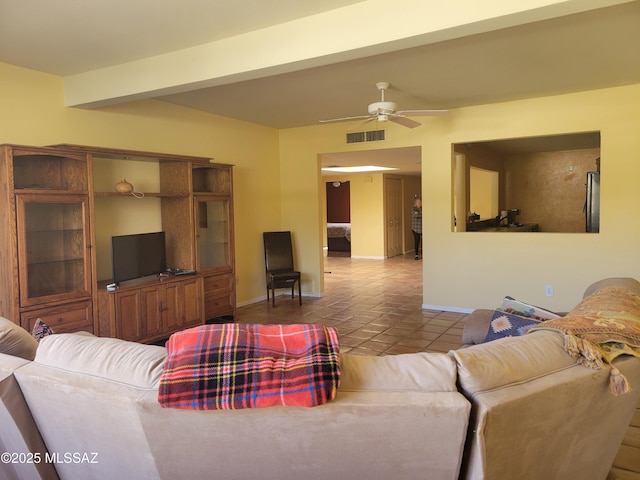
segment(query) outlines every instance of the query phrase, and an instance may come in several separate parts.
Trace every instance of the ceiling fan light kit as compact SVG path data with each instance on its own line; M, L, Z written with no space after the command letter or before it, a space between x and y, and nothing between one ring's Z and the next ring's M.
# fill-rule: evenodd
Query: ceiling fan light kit
M368 115L351 116L324 120L320 120L321 123L344 121L363 119L363 121L356 124L353 128L360 126L362 124L372 121L384 122L389 121L396 123L409 128L414 128L422 124L409 118L406 115L415 116L437 116L449 114L448 110L409 110L397 111L397 103L385 100L385 92L390 86L390 82L377 82L376 86L380 92L381 96L380 101L369 104L368 109Z

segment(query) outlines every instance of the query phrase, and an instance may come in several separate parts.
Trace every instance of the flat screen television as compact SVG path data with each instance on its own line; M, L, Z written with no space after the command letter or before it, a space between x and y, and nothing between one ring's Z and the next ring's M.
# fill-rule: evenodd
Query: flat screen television
M165 238L165 232L154 232L148 233L117 236L112 236L111 240L112 246L112 261L113 283L117 286L120 282L166 272L167 268L166 261Z

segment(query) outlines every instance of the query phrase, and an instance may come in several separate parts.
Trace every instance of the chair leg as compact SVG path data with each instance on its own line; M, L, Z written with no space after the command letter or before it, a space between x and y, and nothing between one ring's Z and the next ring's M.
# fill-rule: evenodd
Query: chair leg
M302 282L298 281L298 291L299 301L299 305L302 305L301 288L301 283Z

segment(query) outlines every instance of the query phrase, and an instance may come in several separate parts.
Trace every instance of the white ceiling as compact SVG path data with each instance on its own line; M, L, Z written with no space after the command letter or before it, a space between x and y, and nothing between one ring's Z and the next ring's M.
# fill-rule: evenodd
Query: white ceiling
M0 0L0 61L62 76L67 76L187 48L279 24L359 2L363 0L324 0L320 2L300 0L179 0L120 0L98 1L76 0Z
M423 42L419 34L404 42L385 41L382 48L362 48L333 56L318 54L309 62L291 62L284 68L255 69L250 75L232 75L173 88L148 89L144 96L275 128L286 128L317 124L320 119L366 114L366 105L380 98L374 83L385 80L392 84L386 96L402 109L453 108L631 84L640 83L640 1L616 0L522 0L522 4L551 4L548 8L539 7L503 17L474 22L481 13L468 11L475 2L460 0L446 6L466 5L458 16L468 18L465 28L443 28ZM135 72L140 62L182 52L191 53L190 48L227 39L241 39L244 33L285 25L293 31L311 16L321 21L325 14L344 15L358 8L369 10L393 4L376 0L242 0L226 1L204 0L112 0L108 2L89 2L85 0L0 0L0 61L65 77L65 83L87 74L105 74L114 71ZM352 25L353 29L380 31L381 40L387 40L393 28L402 34L403 25L392 25L393 10L376 12L379 24ZM311 33L335 41L350 34L337 22L326 22L324 30ZM123 75L109 82L126 84L141 80ZM104 104L127 101L126 93L119 98L105 98ZM301 46L307 32L298 29ZM440 2L433 2L435 18L438 12ZM410 0L397 0L404 4L421 4ZM260 59L237 59L255 62Z
M640 1L629 4L557 18L358 59L294 72L163 97L164 100L232 117L281 128L315 124L321 119L367 114L368 103L380 100L375 84L378 80L392 83L386 98L397 102L400 109L446 109L608 87L640 82Z

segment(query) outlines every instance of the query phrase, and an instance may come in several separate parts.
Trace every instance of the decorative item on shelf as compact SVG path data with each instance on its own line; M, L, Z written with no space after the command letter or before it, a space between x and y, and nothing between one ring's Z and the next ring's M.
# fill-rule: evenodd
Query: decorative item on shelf
M130 182L126 181L125 177L122 177L121 181L115 184L114 187L116 192L126 194L124 193L129 193L135 197L140 198L144 197L144 193L138 192L134 189L134 186Z
M122 179L120 182L116 183L114 187L116 192L121 193L131 193L134 189L132 184L126 181L125 177L122 177Z

